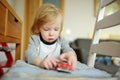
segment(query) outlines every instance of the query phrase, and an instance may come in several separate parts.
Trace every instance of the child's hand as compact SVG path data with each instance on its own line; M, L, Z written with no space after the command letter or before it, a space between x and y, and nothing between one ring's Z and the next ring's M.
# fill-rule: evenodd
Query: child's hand
M47 57L47 58L41 61L40 66L46 69L55 69L55 66L56 68L58 61L59 63L59 60L51 57Z
M69 62L67 63L71 65L73 70L75 69L77 62L77 58L75 54L71 52L67 52L69 53L65 53L61 54L60 59L63 60L65 59Z

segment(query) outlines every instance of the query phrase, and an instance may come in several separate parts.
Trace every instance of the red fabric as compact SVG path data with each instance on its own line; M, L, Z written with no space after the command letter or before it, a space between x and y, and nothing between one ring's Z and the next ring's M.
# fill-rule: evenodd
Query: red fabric
M12 55L10 51L5 51L5 54L7 58L7 61L5 65L3 66L0 65L0 78L4 73L3 71L2 68L6 68L7 66L7 68L11 67L13 63L13 59ZM7 43L0 43L2 46L3 47L8 47Z
M0 67L0 78L4 73L1 66Z
M13 63L13 58L10 51L6 51L8 52L5 52L7 59L8 59L6 65L2 67L11 67Z
M7 62L6 65L2 66L3 67L11 67L13 63L13 59L12 55L10 51L5 51L5 54L7 58ZM8 47L7 43L1 43L2 47Z
M1 43L2 47L8 47L7 43L3 43L5 42Z

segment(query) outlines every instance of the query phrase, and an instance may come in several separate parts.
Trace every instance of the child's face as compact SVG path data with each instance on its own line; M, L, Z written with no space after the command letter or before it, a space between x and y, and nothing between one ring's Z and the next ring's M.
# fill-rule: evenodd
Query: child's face
M53 42L54 41L59 37L61 29L61 24L62 20L61 15L57 17L56 22L52 23L47 23L41 27L40 31L41 33L42 38L46 41L49 42Z

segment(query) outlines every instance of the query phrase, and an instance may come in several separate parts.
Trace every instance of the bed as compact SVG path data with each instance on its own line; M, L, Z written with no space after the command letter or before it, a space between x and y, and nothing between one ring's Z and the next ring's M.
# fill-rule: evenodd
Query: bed
M15 28L14 29L18 31L19 32L15 32L10 29L12 28L1 28L1 23L0 25L0 42L11 43L15 43L16 45L16 53L15 62L9 69L0 79L1 80L88 80L86 79L93 80L118 80L118 76L117 75L113 75L101 70L97 69L93 68L95 67L90 67L85 64L78 62L76 68L73 72L69 73L61 72L54 70L49 70L43 69L33 65L29 64L23 60L20 60L20 56L21 42L21 33L22 31L21 26L21 22L14 13L11 13L11 10L8 9L8 10L7 14L10 10L10 13L10 14L14 15L15 19L14 20L14 25L12 25L13 22L9 20L13 20L11 19L9 19L8 20L8 25L4 26L6 27L10 26ZM8 6L5 0L1 0L0 3L0 10L2 5L2 9L7 8L8 8ZM4 15L5 14L0 14L0 16ZM1 30L2 29L8 29L6 30ZM8 17L9 18L10 15L9 15L8 13ZM18 27L15 27L16 26L18 25ZM5 18L4 16L3 19ZM4 31L6 32L1 32ZM16 33L17 35L14 34ZM7 32L8 31L10 32Z

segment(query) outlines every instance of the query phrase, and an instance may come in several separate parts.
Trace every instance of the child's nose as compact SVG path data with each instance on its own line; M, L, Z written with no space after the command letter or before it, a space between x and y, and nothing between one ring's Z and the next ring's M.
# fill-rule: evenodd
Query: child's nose
M51 36L54 35L54 31L50 31L49 35Z

